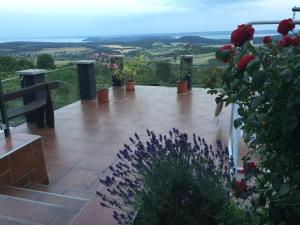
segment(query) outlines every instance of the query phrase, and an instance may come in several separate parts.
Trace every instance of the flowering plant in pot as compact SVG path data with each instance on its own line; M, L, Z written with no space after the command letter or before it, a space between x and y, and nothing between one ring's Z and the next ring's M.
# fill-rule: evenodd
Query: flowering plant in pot
M208 224L252 224L242 222L247 220L252 221L254 220L230 198L230 187L232 172L232 161L228 155L228 150L219 143L215 149L207 144L205 140L195 135L189 140L188 135L180 132L175 128L166 135L158 135L147 130L149 140L144 143L136 133L134 138L130 138L131 145L125 144L123 149L118 154L119 161L109 167L112 175L100 180L106 187L97 193L102 197L101 205L114 210L113 217L120 224L156 225L165 224L180 225L193 224L197 225Z
M232 32L231 39L233 45L228 45L218 50L216 57L227 64L218 75L215 85L211 83L209 93L217 95L216 103L237 104L239 117L234 122L234 126L243 129L243 138L251 150L249 154L253 153L258 156L261 173L251 173L246 176L245 182L256 176L256 183L251 189L251 201L253 208L261 218L261 223L272 224L298 224L300 220L300 144L300 34L295 31L295 22L291 19L284 19L279 24L277 30L282 36L278 42L272 40L271 35L263 38L264 46L254 46L251 42L255 32L254 28L249 25L241 25ZM247 155L244 159L246 163L251 158ZM245 184L241 184L243 190Z
M128 60L126 61L124 67L124 72L126 80L126 91L135 91L135 81L142 69L146 64L146 63L145 59L143 55L138 54L138 55L133 58L134 59Z

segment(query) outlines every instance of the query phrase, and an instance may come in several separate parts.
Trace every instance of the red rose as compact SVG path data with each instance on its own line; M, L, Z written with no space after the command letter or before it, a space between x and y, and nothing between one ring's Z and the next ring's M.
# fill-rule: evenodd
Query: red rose
M285 19L280 22L277 29L278 33L282 34L283 35L287 35L289 31L291 31L295 28L295 24L291 18L287 19Z
M249 25L241 24L243 25L239 25L237 29L232 32L231 37L231 44L232 42L235 46L239 47L243 46L246 41L249 41L253 39L254 32L255 32L254 28L250 25Z
M242 192L246 191L248 187L247 186L246 182L243 178L241 181L236 181L235 188L235 196L238 197L239 197Z
M249 169L253 169L252 170L257 168L256 164L253 162L248 162L247 164L247 168Z
M248 63L255 59L256 58L255 55L254 55L249 54L242 56L238 62L237 64L237 68L241 71L244 71L247 67Z
M272 37L270 36L265 36L263 39L263 43L266 44L268 44L272 42Z
M246 174L247 174L252 171L254 172L255 170L256 172L257 166L254 162L248 162L248 163L244 165L243 169Z
M284 36L279 40L278 44L282 47L288 47L292 45L293 43L293 38L289 36Z
M247 185L245 180L243 179L240 181L238 181L236 182L236 186L237 190L242 190L243 191L247 189Z
M219 49L222 50L226 50L224 51L229 50L232 52L235 52L235 50L232 45L224 45L224 46Z
M297 36L293 38L293 43L291 43L295 46L300 46L300 36Z
M229 45L225 45L219 49L218 50L216 53L216 58L219 60L223 61L225 64L230 62L230 61L232 57L235 53L235 48L234 50L233 46Z

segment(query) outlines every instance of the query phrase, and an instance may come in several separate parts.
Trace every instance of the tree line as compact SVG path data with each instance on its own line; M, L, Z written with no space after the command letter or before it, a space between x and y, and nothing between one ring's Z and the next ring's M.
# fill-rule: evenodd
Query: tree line
M20 70L35 68L44 69L53 69L55 68L55 64L54 60L52 56L48 54L42 54L37 57L37 59L35 63L34 61L24 58L20 58L9 56L1 56L0 54L0 72L14 72Z

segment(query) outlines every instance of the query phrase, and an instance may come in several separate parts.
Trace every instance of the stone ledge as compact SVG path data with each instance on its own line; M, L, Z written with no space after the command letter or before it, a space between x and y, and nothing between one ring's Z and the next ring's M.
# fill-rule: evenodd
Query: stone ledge
M47 170L45 162L42 141L41 137L36 135L20 134L14 134L8 138L4 138L0 140L0 185L19 186L21 187L26 185L29 183L38 183L49 184Z

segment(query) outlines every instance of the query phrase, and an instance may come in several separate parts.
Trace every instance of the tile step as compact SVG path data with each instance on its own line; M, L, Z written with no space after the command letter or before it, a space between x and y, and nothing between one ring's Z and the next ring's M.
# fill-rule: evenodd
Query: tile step
M0 194L24 199L31 200L47 204L53 204L61 206L70 209L80 210L82 208L87 204L88 200L83 198L73 197L65 195L55 193L45 192L37 190L28 189L16 187L12 187L2 186L0 188Z
M27 189L45 192L50 193L59 194L65 196L77 198L81 199L88 200L95 196L96 192L95 191L91 191L79 189L74 189L48 185L38 184L32 183L24 187Z
M70 223L80 210L78 209L72 209L61 205L50 203L42 202L24 198L16 197L5 195L0 195L0 218L8 224L28 224L35 225L33 224L54 225L65 225Z
M19 219L13 218L8 216L4 216L0 215L0 224L3 225L42 225L38 223L32 223L32 222Z

